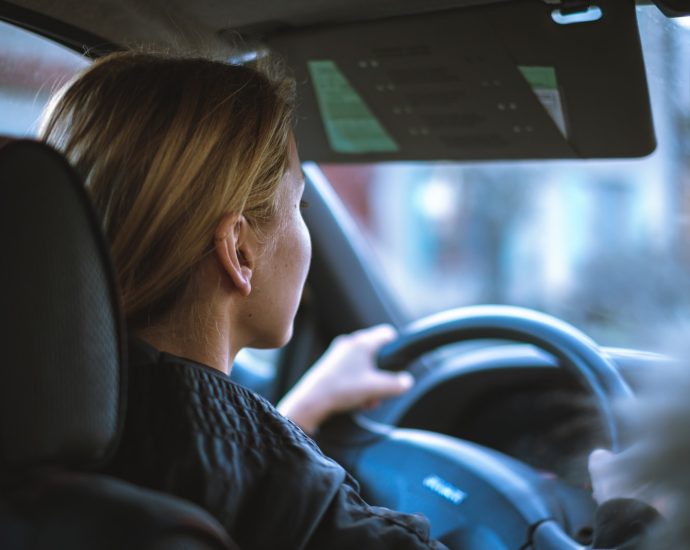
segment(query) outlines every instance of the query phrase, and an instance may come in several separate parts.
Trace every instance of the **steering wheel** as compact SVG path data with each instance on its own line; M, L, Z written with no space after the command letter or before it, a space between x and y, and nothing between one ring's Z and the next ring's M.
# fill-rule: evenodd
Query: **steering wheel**
M343 464L361 484L363 496L371 503L406 512L422 512L429 518L433 535L453 548L476 550L500 550L530 548L537 550L582 549L564 530L565 518L555 493L554 482L522 462L489 448L438 433L400 428L374 421L361 414L349 414L333 420L323 426L318 441L328 454ZM599 410L606 434L614 452L619 446L619 427L612 410L613 403L632 397L632 392L615 367L600 351L593 341L574 327L554 317L528 309L504 306L480 306L451 310L419 320L401 331L397 340L383 347L378 357L379 367L399 371L424 354L444 345L475 339L499 339L531 344L548 352L590 392Z

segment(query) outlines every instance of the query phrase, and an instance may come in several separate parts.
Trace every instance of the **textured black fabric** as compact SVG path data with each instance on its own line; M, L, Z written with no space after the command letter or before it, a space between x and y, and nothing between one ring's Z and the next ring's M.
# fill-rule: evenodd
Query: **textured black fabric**
M601 549L633 550L641 547L645 537L649 532L652 525L658 520L660 516L656 509L636 499L620 498L606 501L598 508L595 519L595 535L592 548Z
M117 298L107 251L100 229L80 181L63 157L44 144L28 141L17 141L0 148L0 248L3 258L0 274L0 346L3 350L2 383L0 387L0 465L20 467L45 462L86 466L105 460L116 442L118 426L123 407L121 360L122 353Z
M118 441L119 430L124 418L125 362L117 295L106 245L82 184L62 156L43 144L21 140L0 148L0 249L4 255L0 270L0 322L3 328L0 343L3 349L2 380L0 387L0 548L7 550L161 548L174 544L193 550L236 549L223 528L202 509L166 494L158 494L106 476L69 471L77 468L93 470L104 465Z
M123 438L112 472L133 482L189 499L207 509L226 527L233 538L243 549L310 548L443 548L429 539L428 525L422 517L401 514L366 505L358 495L356 485L338 464L324 456L315 444L299 428L279 414L268 402L233 382L221 372L189 360L162 353L135 338L130 341L129 403Z
M177 547L189 550L236 549L221 526L195 505L173 497L142 489L116 479L90 474L76 474L61 472L45 472L31 474L14 487L5 487L0 505L0 548L31 550L65 549L74 550L107 550L168 548Z

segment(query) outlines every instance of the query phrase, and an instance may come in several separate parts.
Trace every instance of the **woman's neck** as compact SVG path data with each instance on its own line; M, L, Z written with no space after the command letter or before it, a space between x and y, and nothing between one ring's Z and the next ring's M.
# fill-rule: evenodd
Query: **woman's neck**
M159 350L195 361L229 374L237 351L233 349L230 336L231 332L228 324L217 318L212 322L197 323L192 327L190 322L184 323L177 321L180 317L170 315L164 319L144 328L134 330L136 335Z
M242 347L248 344L240 321L242 297L229 282L213 257L209 256L200 265L175 305L166 313L144 328L135 330L135 334L161 351L193 360L229 374L236 355Z

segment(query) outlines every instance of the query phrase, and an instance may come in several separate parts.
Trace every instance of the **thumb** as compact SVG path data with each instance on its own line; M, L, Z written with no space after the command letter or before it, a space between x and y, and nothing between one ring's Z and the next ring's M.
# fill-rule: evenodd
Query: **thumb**
M588 467L590 471L598 472L602 469L609 465L612 460L614 456L612 452L604 449L595 449L589 456L588 463Z
M359 342L363 344L370 353L375 353L384 345L394 340L397 335L395 328L389 324L380 324L369 328L358 331L353 334Z

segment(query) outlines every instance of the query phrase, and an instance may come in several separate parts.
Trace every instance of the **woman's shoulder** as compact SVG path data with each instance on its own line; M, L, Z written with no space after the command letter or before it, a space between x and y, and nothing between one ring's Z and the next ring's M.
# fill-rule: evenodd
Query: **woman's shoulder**
M322 454L316 445L294 424L280 415L268 401L232 381L223 373L185 358L160 352L140 341L130 345L129 399L124 441L116 468L117 474L152 487L192 500L212 512L240 543L257 536L243 518L260 516L269 525L282 525L281 537L288 541L287 547L298 547L313 530L346 478L345 470ZM279 516L286 508L294 511L289 526Z
M130 338L129 347L130 366L129 371L130 397L145 404L145 408L155 408L157 417L166 416L166 425L175 425L179 430L244 446L276 453L298 449L320 460L323 456L316 444L293 423L278 412L267 400L233 381L223 372L190 359L159 351L139 339Z

